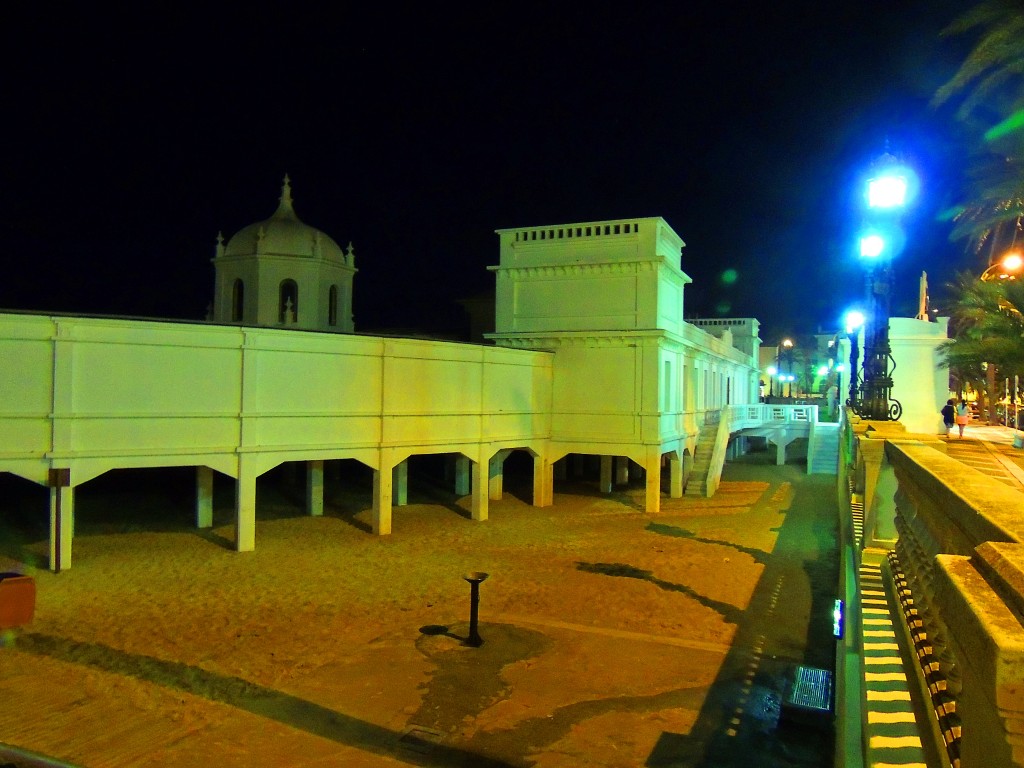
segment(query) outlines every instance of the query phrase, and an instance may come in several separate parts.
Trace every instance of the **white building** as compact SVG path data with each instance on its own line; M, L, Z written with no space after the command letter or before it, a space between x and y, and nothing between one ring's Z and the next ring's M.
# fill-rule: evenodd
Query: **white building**
M0 468L50 488L52 570L70 567L75 487L115 468L195 466L197 526L211 526L213 471L236 479L235 547L242 552L256 547L256 477L287 461L307 465L307 510L313 516L323 512L323 462L352 458L373 469L373 530L380 535L391 532L393 509L406 501L407 459L417 454L455 454L457 493L472 494L472 518L486 520L489 499L502 496L502 463L514 449L533 456L533 504L551 504L554 464L572 454L600 456L602 491L629 477L631 459L645 474L647 512L659 511L663 462L669 466L669 495L683 494L685 458L693 456L703 424L715 425L726 405L757 404L757 321L711 320L704 329L683 321L684 288L690 281L681 268L682 241L660 217L500 230L495 346L338 333L351 330L352 254L295 217L287 178L278 210L270 219L244 228L217 251L214 322L188 323L11 314L0 315L0 355L20 365L0 367Z

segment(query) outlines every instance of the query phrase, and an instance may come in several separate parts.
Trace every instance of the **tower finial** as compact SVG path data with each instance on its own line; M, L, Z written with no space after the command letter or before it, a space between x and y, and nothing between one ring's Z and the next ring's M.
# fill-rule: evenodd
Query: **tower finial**
M279 206L275 214L275 218L281 218L288 217L295 218L295 213L293 207L293 202L290 179L289 175L286 173L283 180L281 195L279 199Z

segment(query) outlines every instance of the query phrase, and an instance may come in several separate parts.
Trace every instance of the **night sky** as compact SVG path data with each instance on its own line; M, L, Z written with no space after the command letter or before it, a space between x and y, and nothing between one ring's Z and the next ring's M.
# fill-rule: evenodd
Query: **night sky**
M214 242L275 211L283 174L291 175L297 215L356 252L354 313L357 330L408 328L439 331L458 329L464 318L455 300L492 289L498 228L660 215L686 240L682 268L695 280L686 293L686 316L756 316L766 345L781 336L837 327L840 313L864 294L864 276L855 252L862 176L888 141L921 174L922 192L905 219L910 244L897 263L894 313L914 315L920 271L928 270L934 293L960 269L978 265L938 216L952 201L964 152L949 113L932 111L927 101L961 61L970 41L939 39L939 31L966 6L946 0L829 4L818 2L679 4L679 8L593 2L581 7L475 4L455 13L440 5L306 8L283 4L194 12L170 3L134 4L116 13L85 8L77 16L34 3L7 10L2 42L5 117L2 204L6 273L0 284L0 308L201 319L212 296ZM720 279L731 268L739 278L729 285Z

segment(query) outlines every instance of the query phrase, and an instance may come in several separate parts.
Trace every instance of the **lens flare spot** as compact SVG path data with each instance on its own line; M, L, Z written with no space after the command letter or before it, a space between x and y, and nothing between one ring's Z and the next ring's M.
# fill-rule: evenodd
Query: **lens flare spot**
M716 313L723 316L728 314L731 312L732 308L731 304L727 302L723 301L716 304Z
M720 276L720 280L723 284L728 285L734 284L738 278L738 274L735 269L729 268L722 272Z

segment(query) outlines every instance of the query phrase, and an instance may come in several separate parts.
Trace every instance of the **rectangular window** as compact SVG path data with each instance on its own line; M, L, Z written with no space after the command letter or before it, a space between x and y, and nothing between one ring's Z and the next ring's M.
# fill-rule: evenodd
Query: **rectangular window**
M665 359L664 363L663 382L663 399L662 412L672 412L672 370L671 361Z

